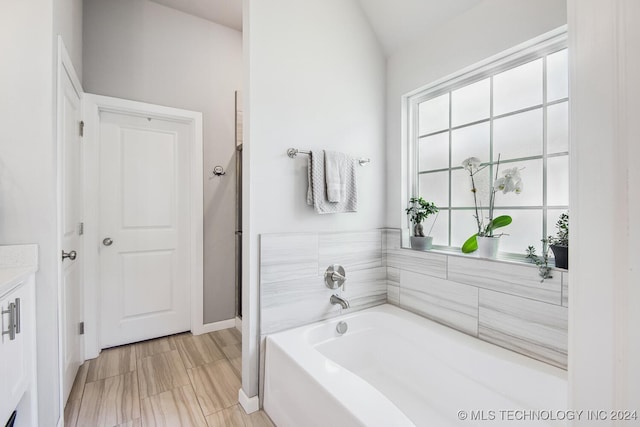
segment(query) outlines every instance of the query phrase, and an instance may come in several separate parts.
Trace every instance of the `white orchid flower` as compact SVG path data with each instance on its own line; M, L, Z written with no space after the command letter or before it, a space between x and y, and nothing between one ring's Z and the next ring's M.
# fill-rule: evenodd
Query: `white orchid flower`
M522 191L522 179L520 175L520 169L513 167L515 168L507 169L502 172L502 177L497 179L494 183L494 189L501 191L505 194L510 192L514 192L519 195Z
M468 171L473 172L478 170L481 164L481 160L476 157L472 157L465 159L462 163L463 168Z
M521 179L516 185L514 192L517 194L521 194L521 193L523 189L523 184Z

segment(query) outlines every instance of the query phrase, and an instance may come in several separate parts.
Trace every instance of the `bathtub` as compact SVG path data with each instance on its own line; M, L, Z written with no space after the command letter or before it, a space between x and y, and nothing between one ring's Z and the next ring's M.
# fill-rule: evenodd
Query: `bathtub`
M398 427L407 426L444 426L507 425L527 426L566 425L567 383L565 371L484 342L391 305L383 305L322 322L266 336L264 409L278 427L334 426L339 427L362 426ZM344 335L337 334L336 327L339 321L347 322L348 330Z

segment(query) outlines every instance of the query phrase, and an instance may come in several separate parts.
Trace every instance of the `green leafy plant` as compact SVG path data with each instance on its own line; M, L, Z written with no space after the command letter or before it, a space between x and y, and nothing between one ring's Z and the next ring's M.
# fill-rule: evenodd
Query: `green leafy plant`
M539 272L539 276L542 278L541 283L546 279L549 279L553 277L551 273L552 272L552 268L548 266L549 256L549 247L547 239L542 239L543 247L543 253L541 257L536 254L536 249L532 246L528 246L526 250L526 258L530 260L538 267Z
M404 209L409 216L410 220L414 225L414 236L419 237L425 237L422 223L429 215L436 214L440 211L433 202L427 202L421 197L414 197L409 200L411 207ZM429 232L430 235L431 230Z
M462 253L471 253L478 249L477 237L489 237L494 236L494 230L507 226L512 223L512 218L508 215L502 215L494 218L494 208L496 193L501 190L505 194L511 192L518 194L522 192L523 185L520 173L521 168L516 167L504 170L501 177L496 179L491 187L489 198L488 218L485 225L481 204L478 197L478 191L475 176L488 166L481 163L480 159L471 156L463 161L462 166L470 175L474 200L475 210L474 218L476 219L478 232L467 239L462 246ZM496 177L499 173L500 155L496 163Z
M556 227L557 231L556 236L549 236L548 239L550 245L565 246L569 245L569 213L562 213L560 217L556 223Z

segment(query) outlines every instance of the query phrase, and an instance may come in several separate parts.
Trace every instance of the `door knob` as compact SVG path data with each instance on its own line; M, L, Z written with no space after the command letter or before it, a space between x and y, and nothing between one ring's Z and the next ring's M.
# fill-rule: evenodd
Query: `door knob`
M62 258L63 262L66 258L68 258L73 261L74 260L76 259L77 255L76 251L74 250L73 250L68 253L64 252L64 249L62 252Z
M113 240L111 238L107 237L102 240L104 246L111 246L113 242Z

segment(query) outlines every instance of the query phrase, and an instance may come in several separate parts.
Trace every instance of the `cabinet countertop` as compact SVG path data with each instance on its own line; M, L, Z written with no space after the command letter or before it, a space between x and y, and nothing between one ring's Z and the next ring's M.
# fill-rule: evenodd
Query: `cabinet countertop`
M34 267L0 267L0 298L10 291L17 285L23 281L31 274L36 273L36 269L34 265Z
M38 246L33 243L28 245L8 245L0 246L0 298L13 289L30 275L36 272L38 268Z

